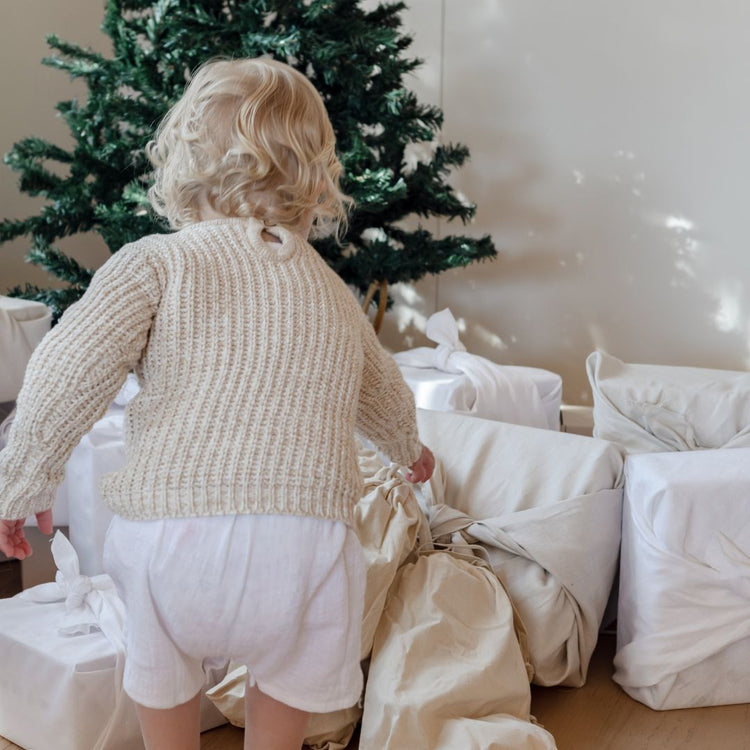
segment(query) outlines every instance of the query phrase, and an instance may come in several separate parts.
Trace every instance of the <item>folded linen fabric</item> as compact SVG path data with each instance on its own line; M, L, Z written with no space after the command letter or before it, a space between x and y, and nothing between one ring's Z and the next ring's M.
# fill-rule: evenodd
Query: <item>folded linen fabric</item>
M429 317L426 326L426 336L437 344L436 348L422 347L392 355L413 392L419 408L441 411L456 411L505 422L558 430L560 422L560 408L562 389L562 381L559 375L539 368L500 365L482 357L468 353L459 338L458 326L450 310L445 309Z
M548 732L530 721L530 688L524 659L516 637L512 606L501 584L489 569L440 551L418 557L400 568L377 630L370 663L359 747L363 750L454 750L459 747L479 747L491 750L508 750L522 747L531 750L548 750L557 746Z
M26 366L31 355L36 346L50 329L52 317L50 310L42 303L0 295L0 403L14 401L20 391Z
M625 465L625 491L618 619L618 638L614 678L630 696L655 709L663 709L750 702L750 548L750 527L746 503L750 490L750 448L727 450L707 450L689 454L672 452L628 456Z
M698 368L625 363L601 351L590 353L585 363L594 398L594 436L616 443L630 454L651 452L743 447L750 447L750 373Z
M123 607L109 576L103 575L91 578L80 575L77 558L68 540L58 531L52 543L53 556L58 567L56 582L33 587L12 598L0 600L0 657L3 667L0 671L0 735L30 750L136 750L143 747L134 703L122 691L122 671L124 663L124 647L122 635ZM201 706L201 727L205 730L222 724L226 720L204 697ZM226 667L209 670L207 684L214 684L224 677Z
M430 481L431 499L426 504L433 536L465 534L464 541L482 543L493 569L503 583L526 628L535 684L582 686L615 576L619 552L622 493L622 456L611 444L583 436L506 424L464 415L418 410L419 433L436 454L443 468Z

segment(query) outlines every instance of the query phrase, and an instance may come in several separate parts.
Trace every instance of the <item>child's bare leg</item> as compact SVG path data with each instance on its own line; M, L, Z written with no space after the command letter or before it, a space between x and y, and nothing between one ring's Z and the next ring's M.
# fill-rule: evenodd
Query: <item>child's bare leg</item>
M245 709L245 729L244 750L300 750L305 736L310 714L282 703L261 692L257 687L246 684Z
M200 750L200 692L195 697L185 703L169 709L155 709L136 704L140 724L145 743L146 750Z

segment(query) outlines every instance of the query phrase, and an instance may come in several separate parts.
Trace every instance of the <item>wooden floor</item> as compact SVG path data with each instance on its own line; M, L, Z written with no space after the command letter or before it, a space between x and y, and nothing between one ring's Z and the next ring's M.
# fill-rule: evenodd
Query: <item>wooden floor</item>
M750 704L667 711L654 711L627 696L611 679L615 642L614 636L602 635L594 655L586 685L579 689L551 688L532 688L532 710L538 721L554 735L559 750L750 750Z
M750 704L660 712L654 711L631 699L611 680L615 637L604 635L601 639L593 658L586 687L578 689L552 688L533 688L532 711L537 718L555 737L560 750L750 750ZM227 725L202 734L201 750L242 750L243 731ZM0 738L0 750L18 750L17 746ZM350 748L356 748L356 741Z

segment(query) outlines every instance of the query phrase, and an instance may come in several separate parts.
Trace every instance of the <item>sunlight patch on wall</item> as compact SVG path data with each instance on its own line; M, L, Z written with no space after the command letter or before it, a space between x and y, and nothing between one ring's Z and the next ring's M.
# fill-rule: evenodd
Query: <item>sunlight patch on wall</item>
M687 232L692 231L695 227L694 223L686 217L677 215L666 215L664 222L665 228L680 232Z
M402 334L409 329L413 328L420 332L424 333L426 326L427 317L417 309L426 302L413 285L397 283L391 286L391 293L394 301L391 313L395 319L398 332ZM406 336L404 342L407 348L413 346L414 340L412 336Z
M742 314L742 284L738 281L724 282L712 292L717 301L716 310L713 315L713 320L717 330L724 333L739 332L744 328L744 320Z
M490 347L494 350L503 351L508 349L508 345L504 342L500 336L481 325L476 324L472 326L472 333L484 344Z

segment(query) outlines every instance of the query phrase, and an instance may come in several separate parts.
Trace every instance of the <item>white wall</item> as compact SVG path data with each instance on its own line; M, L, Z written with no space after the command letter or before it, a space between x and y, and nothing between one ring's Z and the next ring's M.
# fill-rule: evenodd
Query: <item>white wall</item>
M750 81L750 5L740 0L658 1L569 0L563 4L539 0L412 0L408 22L419 40L424 19L444 15L442 47L434 38L417 50L428 59L427 78L443 65L442 91L432 96L443 101L446 139L465 142L472 149L472 163L459 172L454 183L480 206L471 233L491 233L502 255L498 261L443 275L425 297L437 309L448 306L467 323L464 341L471 350L501 362L546 367L564 375L566 401L579 404L590 398L584 371L584 357L597 346L627 360L745 369L750 363L746 202L750 196L750 100L745 93ZM383 338L397 349L405 337L394 320Z
M497 261L450 272L399 293L399 303L389 316L381 338L394 349L425 342L420 330L425 316L448 305L465 324L464 341L470 350L501 362L543 367L563 374L566 402L583 403L590 399L584 368L585 356L599 346L626 360L740 369L750 366L750 302L747 285L750 257L746 251L745 203L750 195L750 68L750 5L740 0L629 0L616 3L609 0L412 0L404 21L416 35L413 52L427 61L413 84L423 100L443 106L446 139L468 144L473 161L455 176L455 185L480 206L469 234L491 233L502 255ZM30 132L65 136L64 126L54 120L52 106L72 91L64 75L43 68L37 61L45 54L43 35L51 30L68 39L106 48L106 39L97 32L102 13L100 0L26 0L4 3L0 50L6 74L2 81L4 113L0 127L0 151ZM24 248L0 249L0 280L3 286L32 277L32 269L19 262ZM5 168L0 170L3 215L25 215L32 200L16 196L13 175ZM100 263L101 249L94 240L75 243L74 251ZM435 232L453 231L440 222L430 223Z

